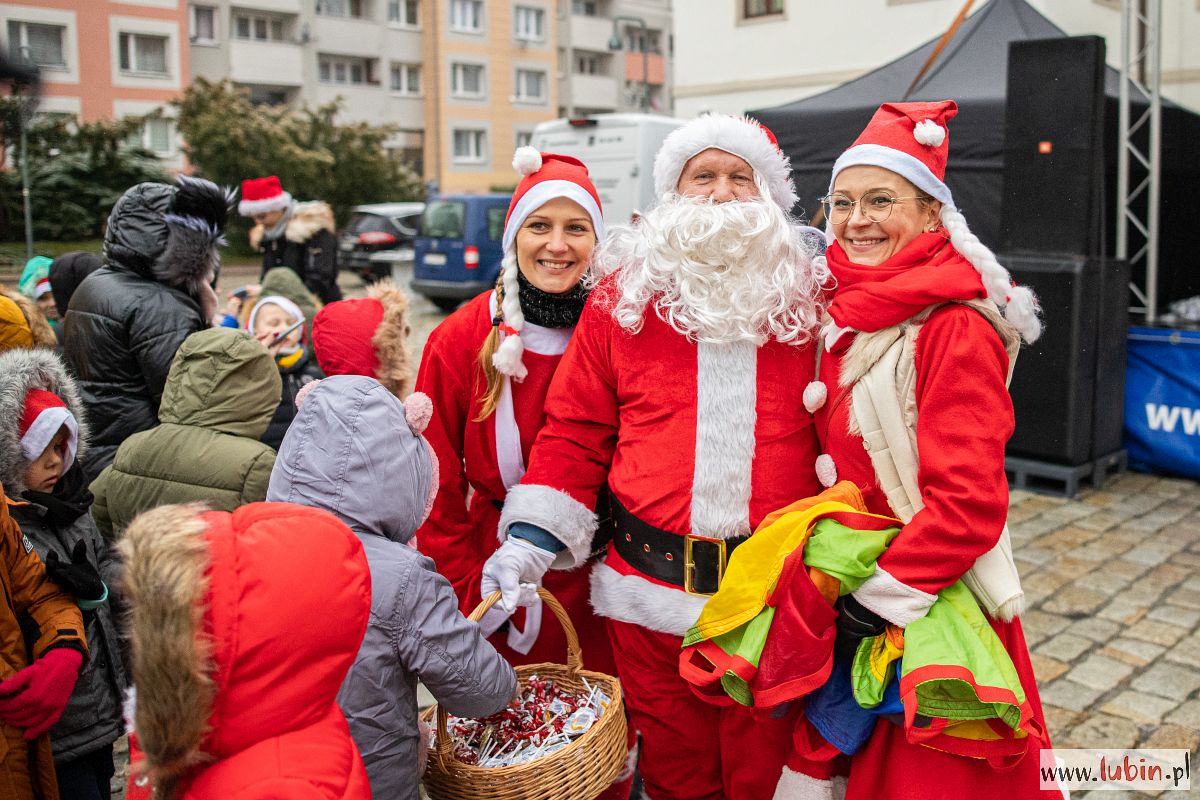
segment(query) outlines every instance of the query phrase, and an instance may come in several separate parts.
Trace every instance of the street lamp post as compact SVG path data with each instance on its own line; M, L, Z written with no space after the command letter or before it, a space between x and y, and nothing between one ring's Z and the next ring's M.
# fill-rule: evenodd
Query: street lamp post
M29 170L28 165L27 128L32 113L31 98L23 98L19 112L19 150L26 247L26 259L32 259L34 254ZM31 49L26 45L18 48L20 58L23 65L32 67ZM17 94L18 82L13 83L13 93Z
M647 25L643 19L630 16L615 16L613 20L613 31L609 43L609 50L614 51L619 51L623 49L623 42L618 31L618 24L623 21L633 24L639 27L642 33L642 82L641 107L643 112L648 112L649 106L648 46L649 42Z

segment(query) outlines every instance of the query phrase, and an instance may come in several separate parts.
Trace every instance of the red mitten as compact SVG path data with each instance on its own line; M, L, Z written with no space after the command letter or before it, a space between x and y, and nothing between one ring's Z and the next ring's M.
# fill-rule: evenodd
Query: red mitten
M24 731L25 740L33 740L50 729L62 715L76 683L82 662L82 653L74 648L59 647L50 650L32 664L0 684L0 719L7 723Z

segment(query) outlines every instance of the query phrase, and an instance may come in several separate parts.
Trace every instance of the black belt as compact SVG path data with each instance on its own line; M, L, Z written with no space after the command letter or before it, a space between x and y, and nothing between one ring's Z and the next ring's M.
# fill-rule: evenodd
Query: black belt
M654 527L636 517L621 504L615 496L611 496L614 547L619 555L636 570L657 580L681 587L691 594L711 595L717 591L729 556L735 548L750 537L719 539L672 533Z

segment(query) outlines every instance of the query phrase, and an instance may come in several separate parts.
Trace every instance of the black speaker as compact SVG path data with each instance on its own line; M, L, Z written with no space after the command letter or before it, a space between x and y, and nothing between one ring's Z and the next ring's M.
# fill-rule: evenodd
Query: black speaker
M1008 253L1000 258L1018 284L1028 285L1037 293L1046 323L1045 333L1033 346L1023 347L1017 360L1010 388L1016 415L1016 430L1006 449L1009 455L1073 466L1080 465L1120 450L1123 426L1129 269L1126 262L1083 257L1043 258Z
M1104 166L1103 147L1105 41L1095 36L1012 42L1009 49L1000 251L1046 254L1102 255Z

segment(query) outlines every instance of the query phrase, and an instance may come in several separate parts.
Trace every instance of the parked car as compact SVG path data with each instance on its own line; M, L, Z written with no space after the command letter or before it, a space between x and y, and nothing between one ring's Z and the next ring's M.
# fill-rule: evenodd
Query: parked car
M502 238L504 222L511 194L459 194L438 196L428 202L421 220L421 233L414 241L414 261L412 289L430 300L441 310L450 311L463 301L491 288L498 277L502 255Z
M360 205L353 208L353 215L341 234L339 241L338 261L339 269L358 273L368 281L390 276L392 261L409 259L414 238L418 235L420 220L426 204L418 202L399 202Z

